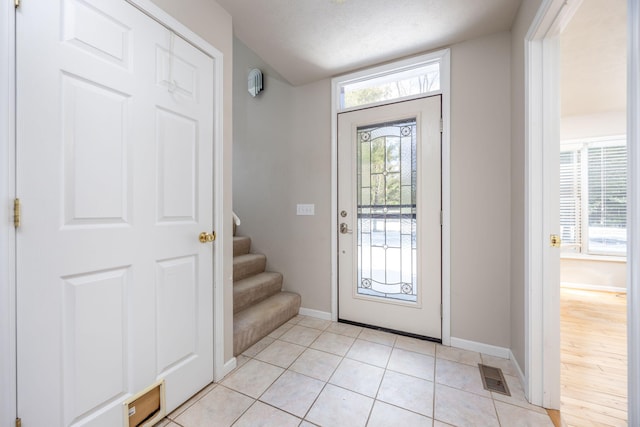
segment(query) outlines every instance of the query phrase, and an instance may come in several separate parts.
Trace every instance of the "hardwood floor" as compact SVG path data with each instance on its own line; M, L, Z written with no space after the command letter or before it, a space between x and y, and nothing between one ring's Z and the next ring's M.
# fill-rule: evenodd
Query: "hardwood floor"
M627 426L627 346L626 323L626 294L592 291L562 288L561 293L561 415L563 424L569 427L612 426Z

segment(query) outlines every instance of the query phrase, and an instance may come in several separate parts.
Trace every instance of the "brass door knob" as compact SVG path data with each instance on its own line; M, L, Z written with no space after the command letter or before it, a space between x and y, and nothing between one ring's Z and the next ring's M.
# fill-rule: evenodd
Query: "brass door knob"
M199 235L199 241L202 243L209 243L215 241L216 237L216 235L215 231L211 233L203 232L202 231Z

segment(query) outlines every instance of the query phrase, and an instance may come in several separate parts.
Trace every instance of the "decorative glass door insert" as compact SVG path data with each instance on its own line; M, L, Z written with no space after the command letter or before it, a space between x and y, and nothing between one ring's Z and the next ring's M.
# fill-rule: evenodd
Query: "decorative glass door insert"
M357 221L358 280L357 294L411 302L417 302L416 205L417 167L416 118L411 118L393 122L357 127Z

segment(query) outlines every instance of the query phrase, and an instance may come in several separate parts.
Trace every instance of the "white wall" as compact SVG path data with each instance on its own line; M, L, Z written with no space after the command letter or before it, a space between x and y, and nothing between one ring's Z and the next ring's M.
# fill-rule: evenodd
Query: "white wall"
M510 203L511 196L510 177L510 138L511 120L510 97L510 33L505 32L452 46L451 153L451 290L452 336L502 347L510 348L510 254L511 250Z
M216 215L222 215L228 225L225 231L226 236L231 236L232 218L231 214L232 198L232 134L233 124L232 120L233 44L232 23L231 16L214 0L185 0L178 2L171 0L151 0L217 49L223 54L223 124L223 145L221 149L224 167L221 176L224 196L223 211L216 210ZM220 247L219 242L215 250L222 250L226 255L223 270L225 281L219 285L224 287L225 325L224 347L225 351L224 357L225 361L233 359L233 334L232 255L232 239L224 240L224 247ZM221 231L217 230L220 236Z
M289 257L289 262L299 267L290 271L285 283L288 288L303 290L303 299L305 308L326 312L330 312L331 302L330 292L331 286L331 238L330 234L331 212L331 177L330 173L331 155L331 140L330 103L331 82L329 79L294 88L294 124L291 135L293 143L291 150L293 162L289 177L292 184L290 212L292 216L296 203L316 203L316 215L312 217L298 216L293 217L291 223L291 237L289 241L292 245Z
M562 285L571 284L579 286L585 285L597 288L605 288L609 287L626 289L626 271L627 267L625 259L615 259L615 257L591 257L567 256L560 259L560 278Z
M511 156L510 160L511 172L510 178L511 184L511 249L510 294L511 350L518 364L525 374L525 339L526 335L525 324L526 303L525 292L525 138L525 37L543 0L524 0L521 4L512 27L511 50Z
M567 116L561 117L560 136L561 141L583 138L589 138L613 136L626 134L626 111L611 111L611 112L588 114L589 115Z
M234 208L243 220L238 233L252 236L255 250L267 254L268 267L285 274L285 288L302 294L302 307L327 312L331 311L330 248L330 80L294 88L278 78L260 58L236 39L234 54L235 78L234 97ZM510 197L510 122L510 32L503 32L452 46L451 159L451 244L452 260L451 287L452 337L510 348ZM265 92L254 99L249 97L244 82L249 67L264 66L267 74ZM295 203L315 203L316 216L311 217L295 216Z
M261 59L236 38L234 44L234 209L242 221L237 234L252 237L252 251L267 254L267 269L281 272L284 276L284 289L301 294L303 307L326 312L330 311L330 169L330 80L325 80L305 86L293 87L286 82ZM247 72L254 67L261 68L264 73L265 90L253 99L247 91ZM315 204L315 216L296 216L296 203Z

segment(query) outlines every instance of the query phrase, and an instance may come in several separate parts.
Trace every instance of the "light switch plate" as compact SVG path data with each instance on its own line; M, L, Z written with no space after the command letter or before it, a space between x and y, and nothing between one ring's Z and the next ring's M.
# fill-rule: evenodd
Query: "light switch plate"
M297 209L296 211L297 215L315 215L315 205L313 204L297 204Z

